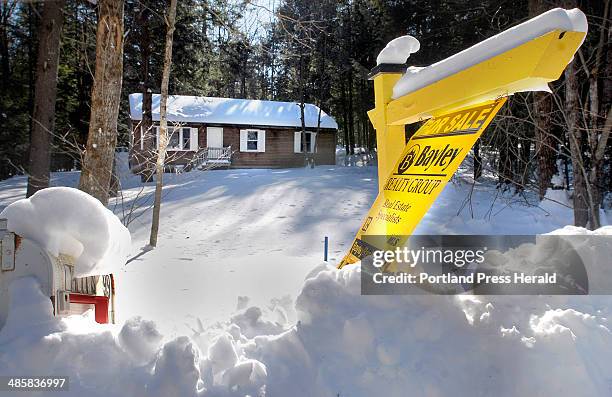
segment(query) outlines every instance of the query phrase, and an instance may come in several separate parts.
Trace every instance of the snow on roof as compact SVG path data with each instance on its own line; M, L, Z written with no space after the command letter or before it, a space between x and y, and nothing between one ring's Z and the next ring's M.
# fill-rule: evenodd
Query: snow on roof
M422 69L411 69L395 84L393 91L393 98L396 99L470 67L484 61L552 31L559 29L565 31L587 32L588 26L585 14L580 9L565 10L560 8L556 8L502 32L452 56ZM412 47L403 51L409 53L414 52ZM406 45L412 45L408 41ZM535 87L536 90L543 87Z
M269 126L286 127L301 127L301 120L299 103L259 100L174 95L168 97L168 120L174 122L181 122ZM139 121L142 117L142 93L135 93L129 95L131 119ZM305 104L305 123L307 128L316 128L318 123L319 107L312 104ZM338 125L334 119L323 111L321 111L321 128L330 128L337 129ZM152 101L153 121L159 121L159 115L160 95L154 93Z

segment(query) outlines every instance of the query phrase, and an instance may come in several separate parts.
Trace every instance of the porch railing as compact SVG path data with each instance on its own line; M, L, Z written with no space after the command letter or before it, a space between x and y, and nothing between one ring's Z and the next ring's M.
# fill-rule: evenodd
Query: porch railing
M195 167L200 169L217 167L220 166L225 166L231 164L231 159L232 153L231 146L226 147L206 147L199 150L196 157L196 162Z

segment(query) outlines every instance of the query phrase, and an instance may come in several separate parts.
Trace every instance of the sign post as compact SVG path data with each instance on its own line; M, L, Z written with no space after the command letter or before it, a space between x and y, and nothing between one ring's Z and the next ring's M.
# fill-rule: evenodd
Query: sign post
M392 99L393 87L402 76L406 69L403 65L384 64L376 67L369 76L374 81L375 101L375 109L368 111L369 117L376 131L378 167L378 175L379 191L381 191L387 177L393 166L406 144L405 139L405 125L392 125L387 122L387 108Z

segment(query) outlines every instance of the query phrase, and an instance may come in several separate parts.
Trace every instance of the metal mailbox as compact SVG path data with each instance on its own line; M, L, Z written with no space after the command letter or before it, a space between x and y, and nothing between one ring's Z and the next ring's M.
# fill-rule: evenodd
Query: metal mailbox
M80 278L74 277L74 259L66 255L53 256L34 241L27 239L7 230L7 222L4 218L0 220L0 328L5 324L10 305L9 286L12 280L23 277L32 276L38 279L43 293L51 299L55 316L64 316L72 314L81 314L90 309L94 309L96 322L101 323L114 323L114 280L112 275L92 276Z

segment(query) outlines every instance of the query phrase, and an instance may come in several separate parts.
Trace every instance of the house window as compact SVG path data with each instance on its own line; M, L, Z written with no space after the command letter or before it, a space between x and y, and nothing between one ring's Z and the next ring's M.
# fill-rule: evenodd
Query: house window
M295 131L294 134L294 153L305 153L303 152L311 153L315 153L316 141L316 133L308 131L304 132L305 138L303 141L301 131Z
M197 144L197 128L183 127L168 127L169 140L168 143L167 150L176 150L185 151L196 150ZM158 140L161 129L159 126L155 126L155 147L158 148Z
M140 125L140 149L143 150L145 149L145 141L148 140L147 145L153 145L147 148L150 150L153 148L157 149L158 145L157 140L159 132L157 127L152 127L146 130Z
M265 130L247 129L249 130L240 130L240 152L265 152Z
M247 150L250 151L257 151L258 145L258 131L248 131L247 134Z
M308 152L312 152L313 150L313 146L312 144L313 140L312 133L306 131L305 135L305 139L301 139L301 151L303 152L307 151Z
M191 128L187 128L183 127L182 129L181 127L182 140L181 138L182 146L183 150L190 150L191 146Z
M168 128L169 140L167 149L181 150L180 141L181 143L180 137L181 133L180 129L174 129Z

